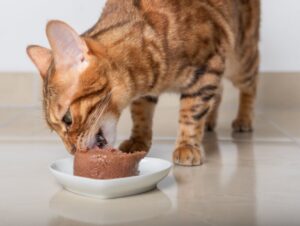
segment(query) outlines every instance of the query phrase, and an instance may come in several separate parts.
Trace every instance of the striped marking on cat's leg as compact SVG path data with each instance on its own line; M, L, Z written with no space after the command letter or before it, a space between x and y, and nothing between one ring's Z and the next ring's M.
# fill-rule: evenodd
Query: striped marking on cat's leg
M207 118L206 123L206 131L214 131L214 130L217 125L217 121L219 108L222 100L223 87L221 86L219 90L221 90L216 94L215 99L215 103Z
M119 148L123 151L126 152L145 151L149 151L152 143L152 125L154 112L156 105L158 101L158 98L153 96L147 96L139 99L131 103L131 114L133 122L133 126L130 138L122 143Z

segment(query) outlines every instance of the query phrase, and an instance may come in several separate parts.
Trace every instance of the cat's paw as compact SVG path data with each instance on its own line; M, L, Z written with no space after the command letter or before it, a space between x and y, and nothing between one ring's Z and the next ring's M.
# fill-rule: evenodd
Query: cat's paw
M139 151L144 151L148 152L150 148L150 145L147 145L146 142L133 139L129 139L122 142L119 147L120 150L127 153L131 153Z
M198 166L202 164L203 162L203 157L201 156L201 152L199 148L196 148L190 145L187 145L179 147L174 151L173 156L173 162L178 165L187 166Z
M237 119L233 121L232 126L234 132L241 132L239 133L251 132L253 131L252 122L252 120L248 118L237 118Z

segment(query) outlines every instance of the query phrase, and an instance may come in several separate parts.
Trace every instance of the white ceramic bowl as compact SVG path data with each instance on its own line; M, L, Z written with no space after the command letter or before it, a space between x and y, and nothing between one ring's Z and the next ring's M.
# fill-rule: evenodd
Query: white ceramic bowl
M155 188L158 182L167 176L173 164L165 160L154 158L147 157L141 160L139 167L140 172L138 176L114 179L102 180L91 179L82 177L74 176L73 173L73 157L64 159L58 160L54 162L50 165L50 170L56 178L57 180L65 189L74 193L90 197L105 199L114 198L132 195L137 194L151 190Z

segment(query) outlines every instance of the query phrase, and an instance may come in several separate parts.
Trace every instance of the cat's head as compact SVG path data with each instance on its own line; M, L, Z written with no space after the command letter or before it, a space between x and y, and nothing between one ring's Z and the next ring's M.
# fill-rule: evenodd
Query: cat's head
M55 130L62 139L69 152L72 153L79 149L88 149L98 146L103 146L105 143L112 144L115 139L116 124L118 120L126 98L126 93L122 84L118 84L118 80L113 75L114 71L106 55L104 47L100 46L93 41L79 36L73 29L63 22L57 21L50 21L47 26L46 31L51 49L38 46L28 46L27 51L29 56L38 69L43 80L43 103L46 120L51 129Z

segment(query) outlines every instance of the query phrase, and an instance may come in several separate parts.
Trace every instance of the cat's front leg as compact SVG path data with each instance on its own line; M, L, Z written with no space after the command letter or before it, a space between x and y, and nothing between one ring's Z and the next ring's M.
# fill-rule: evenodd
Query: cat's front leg
M119 148L123 151L126 152L145 151L149 151L152 143L152 131L153 117L155 108L158 101L157 97L150 96L146 96L132 102L131 107L131 113L133 124L133 126L130 138L122 143Z
M208 104L201 104L198 97L187 97L181 96L181 104L179 124L179 131L176 143L176 148L173 154L173 162L179 165L190 166L194 166L202 164L203 158L200 148L201 143L204 132L207 115L209 114L210 109Z
M225 69L223 58L217 55L212 57L208 62L204 70L198 70L188 83L187 88L181 95L181 99L179 127L179 131L176 143L176 148L173 154L173 162L179 165L190 166L199 165L203 163L203 153L201 153L201 144L205 130L206 122L210 113L214 111L216 106L215 105L220 97L221 93L221 88L220 81Z

